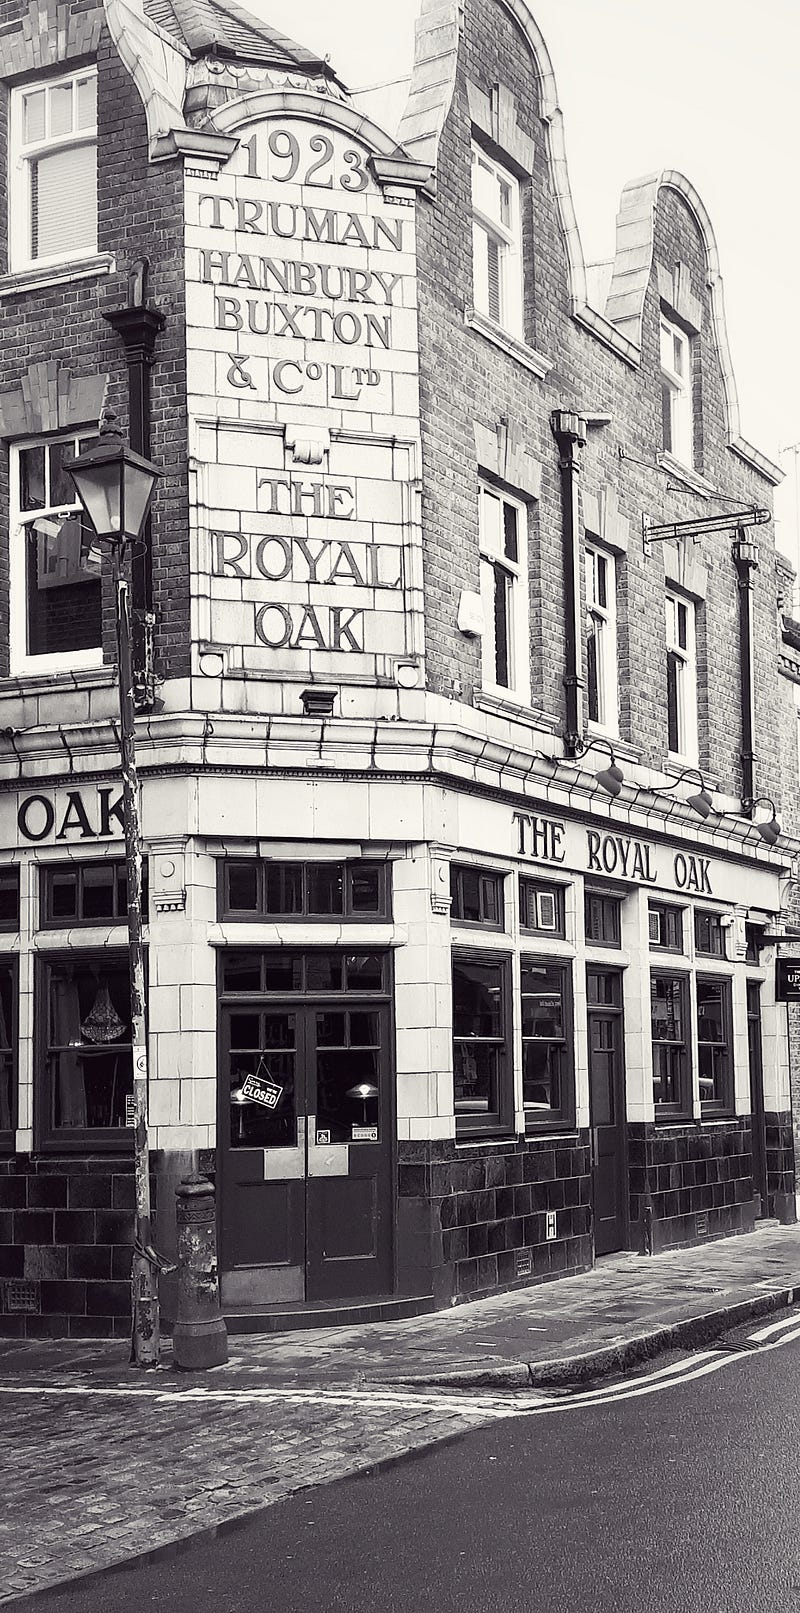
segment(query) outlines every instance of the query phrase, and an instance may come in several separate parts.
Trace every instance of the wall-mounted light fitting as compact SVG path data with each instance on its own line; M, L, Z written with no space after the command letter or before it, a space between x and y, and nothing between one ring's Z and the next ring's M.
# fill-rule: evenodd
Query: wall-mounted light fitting
M744 798L742 802L743 813L753 821L753 825L760 837L770 846L776 843L782 831L782 826L778 818L774 801L769 796L760 796L752 799ZM771 809L771 818L759 821L755 819L755 809L763 803Z
M576 755L580 758L590 750L599 748L607 751L610 758L609 766L598 771L595 775L595 782L614 799L620 794L624 780L624 774L617 761L613 744L601 737L591 737L579 741L576 747Z
M682 770L678 778L667 784L660 784L653 788L652 794L664 794L676 788L683 780L690 778L699 782L700 786L699 792L683 798L683 804L689 807L702 818L706 819L715 810L712 795L707 787L702 773L697 769L691 767Z

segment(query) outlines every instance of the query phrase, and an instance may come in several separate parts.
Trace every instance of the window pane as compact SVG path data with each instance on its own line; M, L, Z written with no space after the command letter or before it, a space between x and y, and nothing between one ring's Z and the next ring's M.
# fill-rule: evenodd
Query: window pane
M511 654L511 600L512 580L506 571L499 565L494 565L494 620L495 642L495 681L499 687L510 688L511 684L510 670Z
M73 125L73 89L72 82L53 86L49 91L50 109L50 136L57 137L71 133Z
M561 1045L544 1041L523 1041L523 1101L526 1109L549 1111L560 1111L562 1104L562 1074L564 1051Z
M86 649L99 648L102 643L102 599L100 578L86 573L88 533L77 516L64 520L41 518L26 530L26 584L28 613L27 632L27 650L29 654L63 654Z
M271 951L264 953L264 990L272 992L295 992L302 990L302 954L281 950Z
M225 875L227 883L227 905L231 911L253 913L258 912L258 864L253 860L245 863L229 862L226 866Z
M671 752L680 753L681 749L681 739L679 713L679 678L681 670L681 665L674 653L669 652L667 656L667 708L668 730L668 747Z
M51 152L31 163L31 257L60 257L81 250L91 254L97 250L96 208L96 148L93 143Z
M68 472L63 469L64 460L74 457L75 449L74 441L62 442L49 445L49 467L50 471L49 498L50 506L66 507L75 505L77 501L75 486Z
M78 81L76 87L76 129L81 130L95 127L97 119L97 79L92 75L84 79Z
M256 1014L232 1014L230 1022L230 1142L232 1147L255 1147L294 1146L297 1140L295 1110L295 1015L270 1013L263 1016Z
M501 315L501 251L500 244L494 236L486 234L486 240L487 260L486 265L487 279L488 315L499 323Z
M23 140L26 144L41 140L46 136L46 98L44 90L37 90L23 96Z
M502 967L498 965L458 959L453 962L453 1027L455 1037L487 1037L500 1038L503 1033L502 990Z
M353 913L377 913L381 910L380 887L380 869L375 866L362 866L350 870L350 885L351 905Z
M505 557L513 562L518 561L518 540L517 529L518 511L514 505L504 501L503 506L504 552Z
M83 874L83 919L109 919L115 917L115 888L116 884L115 871L112 866L85 867Z
M78 878L77 871L65 871L61 873L54 873L49 877L50 897L50 912L53 919L66 920L78 917Z
M334 952L315 952L308 955L306 963L306 986L310 992L342 991L342 954Z
M561 969L523 963L521 970L522 1024L523 1038L534 1038L564 1039L564 1014L562 998L564 979Z
M586 646L587 680L587 710L588 720L594 722L600 722L599 678L598 671L598 646L595 620L589 615Z
M332 864L309 865L307 870L308 886L308 913L319 916L334 914L341 914L343 910L343 871L340 864Z
M0 872L0 926L4 929L16 928L19 923L19 876L16 868Z
M12 965L5 963L0 966L0 1130L9 1131L14 1123L14 1053L12 1044L14 1004L14 978Z
M355 1131L357 1141L359 1128L379 1127L379 1057L377 1051L349 1046L327 1050L320 1047L320 1016L318 1016L318 1031L316 1121L317 1129L328 1130L332 1143L352 1141Z
M657 978L651 982L651 996L652 1032L656 1040L683 1043L682 981Z
M228 991L259 991L261 987L261 954L244 952L246 953L228 953L223 956L222 971L223 990Z
M20 450L19 458L20 472L20 509L26 511L42 508L46 505L45 461L45 450L43 444Z
M289 864L267 863L265 870L265 910L268 915L302 913L302 886L303 870L301 864Z
M346 989L352 992L381 990L383 986L383 958L377 954L348 954L345 959L346 981Z
M127 960L115 964L104 960L100 963L63 961L49 967L49 1046L48 1059L51 1087L52 1122L56 1129L98 1129L126 1126L126 1098L132 1094L132 1065L130 1043L130 992Z
M496 1046L478 1042L474 1043L456 1042L454 1046L454 1102L456 1114L498 1114L500 1109L499 1076L499 1051Z

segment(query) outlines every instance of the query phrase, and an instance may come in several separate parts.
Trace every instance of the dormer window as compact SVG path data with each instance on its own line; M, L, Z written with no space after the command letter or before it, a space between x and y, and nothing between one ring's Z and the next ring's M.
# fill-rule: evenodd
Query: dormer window
M691 340L686 333L662 313L660 320L660 346L663 440L663 449L685 465L691 467L694 462L693 442Z
M10 105L9 203L10 207L10 267L16 270L93 256L97 250L97 71L86 68L68 75L40 81L12 90Z

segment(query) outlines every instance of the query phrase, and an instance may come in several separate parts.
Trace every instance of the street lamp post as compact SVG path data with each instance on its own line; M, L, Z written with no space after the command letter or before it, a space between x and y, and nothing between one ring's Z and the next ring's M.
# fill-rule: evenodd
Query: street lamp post
M124 839L126 860L133 1072L136 1222L132 1272L132 1362L141 1368L158 1365L160 1341L158 1282L159 1260L154 1251L151 1221L148 1127L148 1070L141 898L142 870L138 775L136 765L130 598L129 583L120 573L127 544L141 539L157 478L162 474L150 461L132 452L123 442L110 413L105 412L97 441L65 467L72 476L80 501L100 540L111 550L116 624Z

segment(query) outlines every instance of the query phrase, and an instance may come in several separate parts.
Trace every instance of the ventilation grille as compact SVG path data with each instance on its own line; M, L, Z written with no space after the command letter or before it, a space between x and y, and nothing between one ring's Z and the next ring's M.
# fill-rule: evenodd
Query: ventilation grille
M40 1314L40 1293L38 1281L8 1280L0 1288L0 1295L2 1299L2 1309L4 1314L17 1314L21 1313Z

